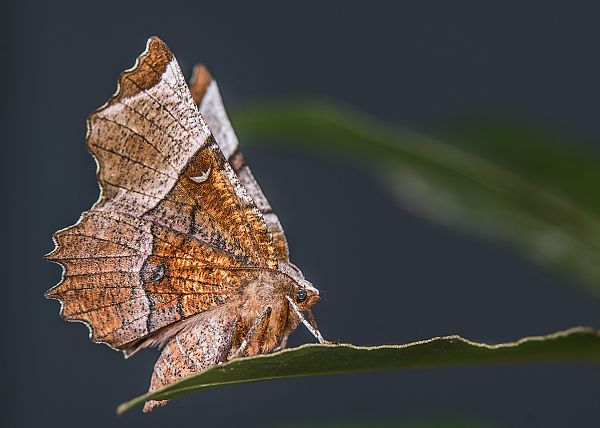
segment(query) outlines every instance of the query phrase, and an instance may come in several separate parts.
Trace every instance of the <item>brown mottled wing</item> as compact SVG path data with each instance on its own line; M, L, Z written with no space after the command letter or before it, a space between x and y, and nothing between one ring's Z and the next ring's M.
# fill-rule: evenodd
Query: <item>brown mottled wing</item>
M190 89L194 100L223 153L248 193L253 199L264 218L271 233L275 244L278 259L282 261L288 261L289 257L288 247L284 232L278 218L274 213L267 199L253 176L240 151L238 140L227 116L217 84L208 71L203 65L198 65L194 68L194 72L190 84Z
M120 75L117 93L102 107L89 116L87 144L97 163L101 194L97 203L73 226L57 232L54 237L56 249L46 257L63 265L64 273L60 283L48 291L47 296L62 301L61 315L68 320L86 322L90 328L91 339L121 349L159 329L224 302L254 277L259 269L277 269L275 249L264 219L227 162L196 107L176 60L162 41L153 37L133 68Z

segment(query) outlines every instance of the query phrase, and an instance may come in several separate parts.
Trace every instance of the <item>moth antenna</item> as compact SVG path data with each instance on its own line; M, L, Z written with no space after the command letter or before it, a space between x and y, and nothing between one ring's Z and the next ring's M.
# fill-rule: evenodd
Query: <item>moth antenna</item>
M296 314L305 326L321 344L328 343L321 334L318 329L314 328L305 318L302 314L295 302L290 297L286 295L286 299L287 298Z

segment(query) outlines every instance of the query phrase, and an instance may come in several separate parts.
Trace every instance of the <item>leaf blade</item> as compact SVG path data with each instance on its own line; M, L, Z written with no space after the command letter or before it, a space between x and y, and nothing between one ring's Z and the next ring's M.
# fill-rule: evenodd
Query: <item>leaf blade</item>
M151 393L142 395L120 405L116 412L120 414L150 399L168 399L209 388L233 384L291 377L412 368L445 367L469 364L492 364L549 361L577 361L600 364L600 331L583 327L577 327L544 336L525 337L516 341L492 345L471 341L458 336L438 337L406 344L363 347L347 344L328 345L310 344L270 354L238 359L211 368Z

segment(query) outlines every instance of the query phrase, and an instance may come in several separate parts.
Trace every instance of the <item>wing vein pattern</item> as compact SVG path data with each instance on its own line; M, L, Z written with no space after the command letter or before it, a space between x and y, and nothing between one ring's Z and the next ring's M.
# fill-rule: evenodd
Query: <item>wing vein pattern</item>
M90 339L122 349L164 327L224 303L238 292L262 270L276 270L279 262L287 260L287 248L280 225L246 166L241 164L228 145L222 145L224 124L213 121L214 112L207 111L213 125L205 121L173 55L161 40L152 37L133 68L120 74L116 95L88 117L87 146L97 162L97 176L101 191L99 199L93 207L82 215L76 224L54 234L55 248L47 257L63 266L63 277L60 283L48 291L47 296L61 300L61 315L68 320L85 322L90 328Z

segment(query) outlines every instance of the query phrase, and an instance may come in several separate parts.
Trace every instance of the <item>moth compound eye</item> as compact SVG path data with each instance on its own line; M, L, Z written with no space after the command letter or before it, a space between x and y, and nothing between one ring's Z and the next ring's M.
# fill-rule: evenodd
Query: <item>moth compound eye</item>
M305 290L303 289L298 289L297 294L296 300L300 303L306 300L307 296L307 294Z

